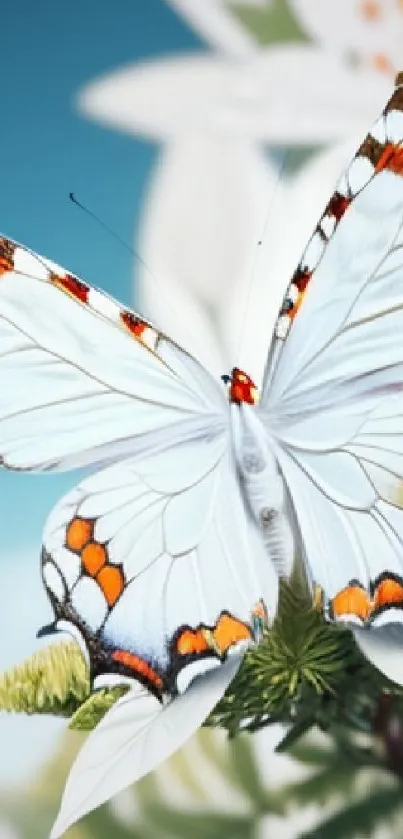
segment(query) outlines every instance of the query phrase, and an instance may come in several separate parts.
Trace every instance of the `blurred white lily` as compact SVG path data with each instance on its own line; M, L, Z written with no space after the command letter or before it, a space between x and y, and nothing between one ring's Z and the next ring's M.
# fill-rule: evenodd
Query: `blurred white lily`
M333 51L385 73L392 77L403 67L402 37L403 33L403 5L401 0L359 0L353 3L349 0L340 0L336 3L325 4L319 0L290 0L291 7L301 27L312 40L326 49Z
M289 5L299 26L310 41L326 51L336 52L348 62L361 63L384 73L393 75L402 68L403 5L401 0L341 0L335 4L324 3L319 0L289 0ZM259 46L251 33L236 13L237 0L166 0L212 47L227 55L242 58L259 50ZM272 0L243 0L242 5L261 8L272 6Z
M389 81L375 70L361 68L351 69L340 57L306 45L295 44L260 51L252 58L236 61L213 55L188 55L127 67L89 85L81 94L77 103L82 113L102 124L159 142L160 157L152 175L142 222L139 251L163 286L163 291L143 269L137 276L137 305L213 370L222 373L229 365L243 360L239 356L240 337L255 334L254 320L249 328L245 316L258 240L262 237L265 217L270 216L266 241L271 241L270 228L277 228L278 204L286 186L283 178L279 185L279 169L265 158L264 145L290 146L333 142L352 135L357 143L391 90ZM287 280L272 269L264 284L253 282L259 289L258 309L267 313L266 337ZM285 225L273 246L289 253L288 235L307 217L304 206L301 219L293 211L288 186ZM339 173L338 168L331 168L333 156L321 162L326 170L330 193ZM262 359L255 357L247 369L261 367ZM319 213L329 194L324 192L318 209ZM309 193L318 187L312 183L306 188ZM328 95L331 89L337 91L337 97ZM270 262L275 264L276 254L272 252ZM276 207L271 206L276 191Z

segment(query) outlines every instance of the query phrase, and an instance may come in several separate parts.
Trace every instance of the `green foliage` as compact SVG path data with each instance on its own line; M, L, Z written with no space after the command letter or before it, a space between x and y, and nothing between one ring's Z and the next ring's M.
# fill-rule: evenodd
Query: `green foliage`
M93 729L117 700L127 692L128 686L121 685L110 689L102 689L91 695L79 706L72 716L69 724L69 728L75 730L89 731Z
M291 586L282 585L277 618L258 646L249 650L236 678L207 721L206 726L224 729L231 737L226 749L220 748L206 729L201 741L206 759L248 803L250 813L243 816L213 812L204 796L197 767L188 762L185 754L173 759L178 779L198 806L185 815L160 797L154 774L135 785L140 795L144 830L119 831L120 839L151 839L192 836L197 839L255 838L259 820L268 815L285 816L290 808L320 804L326 811L320 827L308 835L313 839L339 839L359 836L403 808L403 690L389 682L367 662L358 649L349 631L327 623L309 595L303 581L294 577ZM44 649L0 679L0 709L27 713L51 713L70 718L70 728L86 731L92 729L127 687L100 690L91 696L87 666L77 644L71 642L56 644ZM253 739L244 732L253 732L277 720L287 724L287 732L277 749L288 753L307 767L307 777L280 790L268 789L261 776L253 748ZM113 819L109 811L101 823L98 812L89 818L97 825L96 838L114 834ZM312 729L327 732L326 744L312 742L307 735ZM41 833L45 832L40 796L37 790L35 796ZM17 813L15 821L23 827L22 834L30 839L31 827ZM52 771L45 788L58 798ZM362 794L362 777L366 779L366 794Z
M272 0L262 7L252 7L247 3L225 1L231 6L231 11L246 27L260 45L264 46L279 42L306 41L307 39L294 16L286 0Z
M291 727L279 750L288 750L293 742L315 725L325 730L343 726L353 730L370 731L380 691L387 691L394 695L403 695L403 690L390 683L374 668L369 664L359 651L350 632L338 626L325 623L320 610L313 607L310 599L302 588L294 583L292 587L282 586L278 617L258 647L249 651L242 667L229 689L210 717L208 724L223 726L232 737L241 730L255 731L273 721L289 723Z
M389 820L391 815L402 806L402 789L392 788L372 792L370 799L365 796L362 800L352 803L323 821L317 828L301 834L300 839L360 839L364 836L370 836L379 825Z
M59 716L70 717L89 695L89 683L87 667L78 646L74 643L58 643L50 646L38 652L28 660L0 677L0 709L31 714L54 714Z
M231 737L243 730L254 731L274 721L289 723L291 727L280 748L285 750L314 724L325 730L347 727L354 730L370 731L380 691L403 697L403 691L390 683L366 661L357 648L350 632L325 622L319 609L315 608L302 583L294 579L291 586L282 585L278 615L273 626L267 630L261 643L248 652L237 676L206 724L225 728ZM51 713L71 718L70 727L90 731L127 687L104 689L91 695L87 668L76 642L55 643L0 678L0 708L27 713Z

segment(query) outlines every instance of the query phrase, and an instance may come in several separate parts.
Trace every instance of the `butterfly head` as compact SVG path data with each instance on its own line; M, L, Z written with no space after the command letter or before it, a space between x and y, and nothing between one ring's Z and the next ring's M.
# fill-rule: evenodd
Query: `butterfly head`
M252 379L240 369L234 366L231 375L224 375L221 377L224 382L229 385L229 398L232 403L239 404L245 402L252 405L257 403L259 398L258 390Z

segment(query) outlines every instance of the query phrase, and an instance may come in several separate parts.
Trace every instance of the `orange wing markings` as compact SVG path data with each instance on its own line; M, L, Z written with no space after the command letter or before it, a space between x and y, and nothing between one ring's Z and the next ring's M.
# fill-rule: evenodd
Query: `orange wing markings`
M211 626L202 625L196 628L184 627L178 633L174 641L174 650L179 656L190 655L196 656L201 654L212 653L223 657L228 651L230 647L240 642L252 640L252 632L249 626L227 612L223 612L215 625Z
M126 329L132 335L144 345L149 350L154 353L155 353L161 334L157 329L153 327L150 323L143 319L138 315L128 310L120 310L119 315L120 321Z
M359 618L362 622L366 622L370 616L372 610L370 597L367 591L358 583L352 581L349 585L335 595L331 602L331 608L335 618L340 618L347 615L353 615Z
M392 143L388 143L383 150L376 165L376 172L379 172L385 169L392 171L397 174L402 175L403 173L403 149L401 145L397 145Z
M403 607L403 580L398 578L397 576L387 576L383 575L378 581L374 591L373 604L374 611L393 606L399 606Z
M343 195L336 190L332 196L306 248L299 264L292 278L281 307L276 328L276 336L282 340L287 336L289 329L303 302L308 285L320 259L321 248L317 244L322 241L322 249L330 239L351 202L351 198ZM316 256L312 263L311 258L307 259L307 255L314 241L316 241Z
M105 545L95 542L89 542L83 549L81 553L81 561L85 570L90 576L95 577L106 564L108 560L107 550Z
M66 530L66 547L75 553L80 553L85 546L89 543L93 535L94 521L78 517L74 517L69 523Z
M354 614L363 624L368 623L380 612L394 607L403 608L403 579L396 575L385 571L375 582L371 587L372 595L356 581L351 581L349 585L337 593L330 603L330 613L336 619L341 620Z
M16 249L16 245L11 241L3 237L0 237L0 278L2 274L3 274L13 270L14 266L14 254Z
M120 566L110 564L109 559L107 545L97 541L94 537L95 521L75 516L68 524L66 530L66 547L75 554L80 556L83 572L93 578L99 586L109 607L112 608L122 593L125 585L125 580L123 572Z
M176 652L180 655L193 655L209 651L210 647L205 634L202 629L184 629L178 636L176 640Z
M394 142L392 137L380 140L369 131L358 149L349 168L345 171L345 184L342 180L330 200L311 238L289 285L280 310L275 329L275 334L278 339L285 340L304 299L309 280L319 263L327 243L333 236L341 219L356 196L371 178L385 169L403 176L403 150L401 142ZM395 81L395 89L380 118L386 130L390 111L403 112L403 74L399 73ZM364 158L368 163L368 180L352 188L349 179L350 170L357 162L362 163ZM323 247L318 247L321 240ZM301 277L304 277L301 288Z
M113 660L131 670L134 675L138 675L150 683L159 690L163 689L163 681L159 674L141 657L126 651L120 650L115 650L112 654Z
M238 619L227 613L223 613L220 617L213 632L214 641L223 653L226 653L231 646L239 642L252 639L252 635L250 627Z
M50 275L50 282L68 294L75 299L83 303L87 304L89 299L90 287L80 279L68 273L61 275L52 272Z
M325 212L325 215L334 216L338 223L348 208L351 202L351 198L344 196L336 190L330 200Z
M141 338L146 330L152 328L149 323L148 323L133 313L129 311L125 310L120 312L120 318L125 327L133 334L138 338Z
M122 593L125 585L125 579L122 571L119 567L111 565L106 565L96 574L96 580L104 595L109 607L113 607Z

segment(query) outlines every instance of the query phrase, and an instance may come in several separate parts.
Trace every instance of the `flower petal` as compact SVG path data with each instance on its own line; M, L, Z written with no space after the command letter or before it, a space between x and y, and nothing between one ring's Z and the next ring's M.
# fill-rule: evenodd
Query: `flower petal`
M220 375L236 364L241 335L245 327L245 309L253 273L253 265L268 208L278 179L277 173L258 148L246 142L195 134L189 134L168 147L155 169L143 218L139 248L146 262L152 265L153 275L161 280L162 290L143 269L137 275L137 298L140 309L195 355L216 375ZM270 292L270 281L266 277L267 297Z
M304 44L293 44L262 49L254 60L235 62L209 55L188 55L130 66L91 83L81 91L77 104L83 114L104 124L160 141L167 141L192 132L212 133L228 138L288 145L314 144L338 140L358 130L364 134L368 123L382 106L390 91L390 78L368 68L352 67L338 55Z
M395 72L400 68L399 64L402 60L402 31L403 19L402 8L396 0L360 0L354 4L349 0L339 0L335 3L324 3L319 0L290 0L293 11L302 28L318 43L327 48L344 52L354 52L362 57L379 57L383 55L394 67Z
M373 665L392 681L403 686L403 627L400 625L388 624L390 625L377 629L368 629L356 628L352 629L356 641L361 650Z
M197 730L220 699L237 672L241 661L241 656L234 656L214 672L196 680L186 692L162 707L158 701L143 689L135 689L119 699L87 739L74 764L67 782L59 814L51 832L51 839L57 839L76 821L149 772L176 750Z

